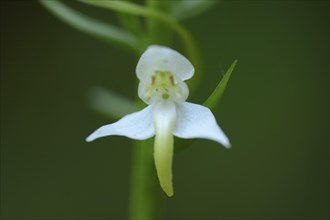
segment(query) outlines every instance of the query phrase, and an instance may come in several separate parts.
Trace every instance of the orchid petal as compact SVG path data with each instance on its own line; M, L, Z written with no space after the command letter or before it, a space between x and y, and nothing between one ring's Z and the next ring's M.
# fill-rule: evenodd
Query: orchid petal
M132 139L141 140L147 139L153 136L155 133L152 121L152 112L153 106L148 106L142 110L131 114L127 115L118 121L112 124L106 125L99 128L86 138L86 141L90 142L96 139L101 137L114 135L125 136Z
M176 125L174 129L173 134L178 137L187 139L190 138L203 138L212 140L218 142L229 149L230 145L229 140L217 123L215 118L211 111L207 108L203 106L191 103L185 102L183 103L177 104L177 120Z
M173 147L173 137L172 132L174 128L176 119L176 113L175 104L171 102L167 102L163 103L159 103L155 104L153 112L153 120L155 128L156 133L154 147L154 156L157 173L160 183L162 188L168 196L173 196L172 175L172 169Z
M137 65L136 69L136 73L139 80L144 80L150 76L157 71L169 72L173 74L176 81L183 81L188 79L192 77L194 73L194 68L188 59L187 59L182 55L176 51L169 48L161 46L154 45L147 48L147 49L142 55Z

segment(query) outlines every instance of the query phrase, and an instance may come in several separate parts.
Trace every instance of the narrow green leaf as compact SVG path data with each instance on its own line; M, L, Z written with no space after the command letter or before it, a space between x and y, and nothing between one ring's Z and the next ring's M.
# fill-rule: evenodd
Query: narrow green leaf
M233 71L238 61L236 59L227 71L213 92L209 97L204 103L203 105L213 110L219 102L220 101L225 90L228 82Z
M193 0L195 1L189 0L175 0L177 1L172 1L172 5L171 10L173 16L180 20L188 19L192 17L196 16L208 10L220 1L218 0Z
M53 0L54 1L46 0L40 0L40 3L54 15L64 22L81 31L94 36L100 38L136 51L138 50L138 45L136 40L133 35L126 31L112 25L106 23L87 16L67 6L59 1Z
M89 95L89 99L91 107L98 112L105 116L113 119L117 119L122 117L137 110L136 103L123 96L122 96L110 91L103 88L98 87L90 90Z
M221 99L228 82L233 71L238 61L236 60L235 60L226 73L213 92L209 97L204 103L203 105L210 108L210 109L214 110L217 105ZM196 140L186 139L181 139L175 138L175 152L179 152L187 148L192 145L195 141Z

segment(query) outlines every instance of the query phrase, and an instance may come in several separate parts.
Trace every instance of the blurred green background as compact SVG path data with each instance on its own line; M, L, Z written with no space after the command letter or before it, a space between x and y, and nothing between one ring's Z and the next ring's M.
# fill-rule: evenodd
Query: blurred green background
M211 141L198 140L188 149L174 155L174 198L167 198L163 193L162 212L165 219L329 219L329 54L329 1L223 1L204 14L183 23L194 34L203 51L206 74L199 92L188 100L199 104L207 98L223 74L235 59L240 60L233 74L219 108L215 113L218 121L231 140L233 148L228 150ZM108 137L89 144L84 141L85 137L99 126L113 121L93 111L88 105L88 91L95 86L100 86L132 98L137 95L134 88L136 57L110 45L105 44L66 25L49 13L36 1L1 1L1 219L127 219L132 141L123 137ZM108 11L80 4L74 5L82 11L113 23L117 22L113 14Z

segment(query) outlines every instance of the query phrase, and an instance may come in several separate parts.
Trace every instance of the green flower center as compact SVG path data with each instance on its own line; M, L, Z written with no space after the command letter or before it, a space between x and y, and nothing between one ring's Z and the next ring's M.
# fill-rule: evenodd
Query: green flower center
M151 82L146 91L145 98L147 101L153 103L161 101L173 101L178 102L182 101L182 84L180 87L180 84L176 84L174 78L173 74L170 72L156 71L155 73L151 75Z

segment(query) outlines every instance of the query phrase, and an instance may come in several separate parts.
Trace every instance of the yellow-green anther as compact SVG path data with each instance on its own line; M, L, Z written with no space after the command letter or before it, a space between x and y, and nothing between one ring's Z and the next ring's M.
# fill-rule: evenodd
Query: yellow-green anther
M151 82L148 86L147 84L144 98L147 102L154 103L165 100L180 101L183 95L184 96L182 88L181 90L182 84L182 82L177 84L175 84L173 74L170 72L156 71L150 76L151 78Z

